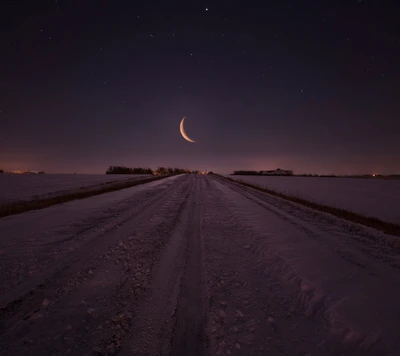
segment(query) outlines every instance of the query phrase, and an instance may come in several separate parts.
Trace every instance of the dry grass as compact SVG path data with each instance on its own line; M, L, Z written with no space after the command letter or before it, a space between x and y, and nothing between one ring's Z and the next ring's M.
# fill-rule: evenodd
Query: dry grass
M231 178L217 175L222 179L228 180L244 186L250 187L277 197L288 200L319 211L324 212L349 221L355 223L376 229L390 235L400 236L400 225L388 222L372 217L365 216L351 211L322 204L306 200L306 199L299 197L287 195L282 193L265 188L242 181L238 181Z
M158 176L141 179L106 184L103 184L97 188L92 190L79 190L68 194L47 198L25 201L21 201L0 205L0 218L6 216L13 215L33 210L43 209L55 205L75 200L82 199L97 195L128 188L158 180L168 177L169 176Z

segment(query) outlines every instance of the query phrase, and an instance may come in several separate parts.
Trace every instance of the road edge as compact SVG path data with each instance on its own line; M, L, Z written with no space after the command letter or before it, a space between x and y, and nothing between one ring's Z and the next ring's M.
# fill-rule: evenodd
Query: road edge
M289 195L255 185L247 182L235 180L234 179L216 174L213 175L219 179L224 179L240 185L249 187L294 203L296 203L321 212L330 214L336 217L358 224L384 232L386 234L400 237L400 225L388 222L370 216L366 216L348 210L335 207L314 202L302 198ZM399 241L395 247L400 247L400 243Z
M26 200L0 205L0 218L8 216L22 213L34 210L38 210L75 200L83 199L98 195L129 188L139 185L148 183L169 177L171 175L166 175L164 176L159 176L135 180L102 184L100 188L89 190L78 190L68 194L56 196L50 198L46 198L34 200Z

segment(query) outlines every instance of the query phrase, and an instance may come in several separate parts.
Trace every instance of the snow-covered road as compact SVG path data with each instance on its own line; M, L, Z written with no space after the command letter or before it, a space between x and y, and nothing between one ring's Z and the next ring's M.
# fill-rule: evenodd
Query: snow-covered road
M216 176L181 175L119 191L0 219L0 355L9 355L326 355L397 355L400 345L397 335L400 321L400 249L393 246L393 238L291 203Z

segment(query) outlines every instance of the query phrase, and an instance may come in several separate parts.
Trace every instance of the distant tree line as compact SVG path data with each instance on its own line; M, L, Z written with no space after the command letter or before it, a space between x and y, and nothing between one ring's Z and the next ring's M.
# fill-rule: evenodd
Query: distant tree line
M293 176L293 171L291 170L285 170L278 168L274 170L273 170L251 171L253 170L242 170L234 171L233 175L264 175L262 176L268 175L272 175L277 176L281 175L288 176Z
M118 166L110 166L106 172L106 174L144 174L142 175L149 174L153 174L153 173L152 169L148 168L136 167L128 168L130 167Z
M36 172L32 171L14 171L6 172L2 169L0 169L0 174L2 173L19 174L45 174L45 172L43 171Z
M258 171L250 171L244 170L240 170L238 171L234 171L233 175L260 175L262 174Z
M197 171L191 171L188 169L177 168L167 167L159 167L158 169L154 171L154 174L157 175L173 175L193 173L197 173Z
M332 174L328 175L318 175L316 174L312 176L318 177L329 178L350 178L369 179L387 179L398 180L400 179L400 175L396 174L387 175L377 174L372 174L352 175L336 175Z
M188 169L177 168L165 167L160 167L154 171L150 168L134 167L114 166L110 166L106 172L106 174L132 174L151 175L149 174L156 175L175 175L189 173L198 173L197 169L192 171Z
M286 171L285 170L286 174L275 174L274 171L257 171L243 170L234 171L233 175L252 175L271 176L275 175L276 176L282 175L286 176L309 177L332 178L350 178L373 179L385 179L400 180L400 175L396 174L387 175L375 174L348 175L323 174L299 174L295 175L290 171Z

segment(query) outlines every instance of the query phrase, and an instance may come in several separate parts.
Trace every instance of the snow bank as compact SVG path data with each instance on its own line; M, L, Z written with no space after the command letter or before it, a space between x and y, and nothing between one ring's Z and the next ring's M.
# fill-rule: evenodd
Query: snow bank
M345 178L296 177L271 176L228 176L236 180L240 180L269 189L315 202L348 210L367 216L375 217L385 221L400 224L400 210L398 207L400 200L400 180L365 179Z
M100 175L46 174L40 175L28 174L24 175L14 174L0 174L0 204L24 200L31 200L69 193L75 190L83 188L87 189L102 184L120 181L140 179L150 175Z

